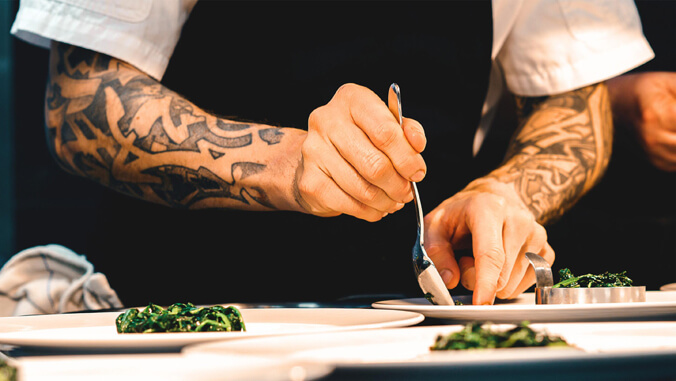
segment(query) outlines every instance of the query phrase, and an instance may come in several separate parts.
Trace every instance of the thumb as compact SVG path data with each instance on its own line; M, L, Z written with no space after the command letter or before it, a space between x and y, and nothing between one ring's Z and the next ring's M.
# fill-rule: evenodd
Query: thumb
M420 123L413 119L407 118L403 118L403 126L404 134L407 140L411 146L416 152L420 153L424 150L427 141L423 127Z

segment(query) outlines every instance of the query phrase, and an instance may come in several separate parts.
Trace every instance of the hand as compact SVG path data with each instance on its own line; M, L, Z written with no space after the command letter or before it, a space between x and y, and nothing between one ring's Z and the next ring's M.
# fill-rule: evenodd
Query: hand
M422 127L416 120L404 118L403 130L386 105L377 95L367 88L353 84L347 84L340 87L329 103L313 111L309 118L307 136L302 146L302 160L296 175L297 198L302 207L310 213L322 216L333 216L344 213L369 221L376 221L400 209L413 198L410 181L420 181L425 177L426 167L421 155L426 143Z
M667 171L676 171L676 72L647 72L621 76L608 81L608 85L615 119L634 128L637 137L644 148L649 159L657 168Z
M503 184L490 184L475 182L442 203L425 217L425 249L436 266L449 289L455 288L460 280L466 289L473 290L473 304L493 304L496 296L502 299L514 298L534 284L536 275L525 256L525 252L532 252L541 256L551 264L554 260L554 252L547 242L547 236L544 227L535 221L533 214L518 199L511 187ZM455 251L472 248L473 257L462 257L456 262Z

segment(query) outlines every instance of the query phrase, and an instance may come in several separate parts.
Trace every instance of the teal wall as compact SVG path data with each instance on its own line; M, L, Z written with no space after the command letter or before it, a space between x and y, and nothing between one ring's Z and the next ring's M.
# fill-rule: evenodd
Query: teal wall
M14 166L13 133L14 129L13 120L13 91L12 38L9 32L14 16L13 1L0 1L0 264L4 264L9 257L14 253Z

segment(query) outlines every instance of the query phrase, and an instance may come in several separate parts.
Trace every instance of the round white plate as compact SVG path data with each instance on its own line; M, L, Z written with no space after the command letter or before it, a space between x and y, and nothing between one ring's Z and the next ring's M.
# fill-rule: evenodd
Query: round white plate
M639 379L656 378L672 379L676 374L673 364L676 359L676 322L605 322L601 323L576 323L532 324L532 328L561 336L575 347L516 348L461 351L433 351L429 349L438 335L443 335L463 329L462 325L422 326L402 328L257 338L234 341L208 343L185 347L182 352L186 357L246 355L283 359L305 366L326 365L333 367L335 379L376 379L399 380L422 379L551 379L553 375L573 379L589 378L590 374L603 379L614 379L620 376ZM495 329L508 329L514 325L496 325Z
M630 320L635 319L639 320L672 319L676 318L676 291L647 291L645 302L623 303L569 304L555 304L539 305L535 304L534 293L526 293L513 300L501 302L494 305L473 305L443 306L433 305L424 298L418 298L380 301L372 304L373 308L418 312L430 318L436 318L460 322L480 320L498 323L508 323L526 320L532 322L568 322Z
M228 379L246 381L287 381L295 379L312 380L325 376L334 368L330 366L308 366L300 367L287 360L268 357L244 356L235 354L222 356L193 356L187 357L180 354L154 353L148 354L67 355L37 356L20 357L16 362L22 381L44 380L57 381L91 381L148 380L181 381L191 380L212 381ZM294 378L299 373L303 378Z
M230 355L235 354L276 358L282 358L300 363L347 364L413 363L440 364L488 364L498 361L516 362L537 361L566 358L582 358L594 353L651 353L659 351L676 356L676 322L598 322L594 323L555 323L531 324L532 329L563 337L572 347L556 347L489 349L464 351L433 351L429 349L438 335L444 335L464 329L463 325L421 326L415 327L334 333L324 333L296 336L254 338L245 340L208 343L185 347L181 352L186 355ZM497 330L505 330L515 326L512 324L497 324L492 327Z
M209 341L249 338L254 337L350 330L409 326L424 321L424 316L415 312L390 310L321 308L314 309L296 308L276 308L272 309L240 309L247 329L247 332L208 332L125 334L116 333L115 320L119 312L84 313L0 318L0 343L28 348L54 348L114 350L120 351L129 350L160 350L179 349L186 345Z

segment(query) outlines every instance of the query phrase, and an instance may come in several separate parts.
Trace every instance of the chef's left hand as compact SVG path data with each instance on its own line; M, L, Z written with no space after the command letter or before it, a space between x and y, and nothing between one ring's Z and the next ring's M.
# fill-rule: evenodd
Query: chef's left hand
M624 125L628 125L633 128L638 140L643 147L650 161L659 169L672 172L676 171L676 72L644 72L619 76L608 81L608 87L613 109L614 118Z
M547 241L547 235L543 226L536 222L534 216L518 198L511 187L500 183L479 183L475 182L442 203L425 217L425 249L439 271L449 289L455 288L460 280L464 287L473 291L473 304L493 304L496 296L502 299L514 298L534 284L535 280L534 272L525 256L525 252L532 252L541 256L551 264L556 256ZM456 261L455 251L472 248L473 257L465 256Z

